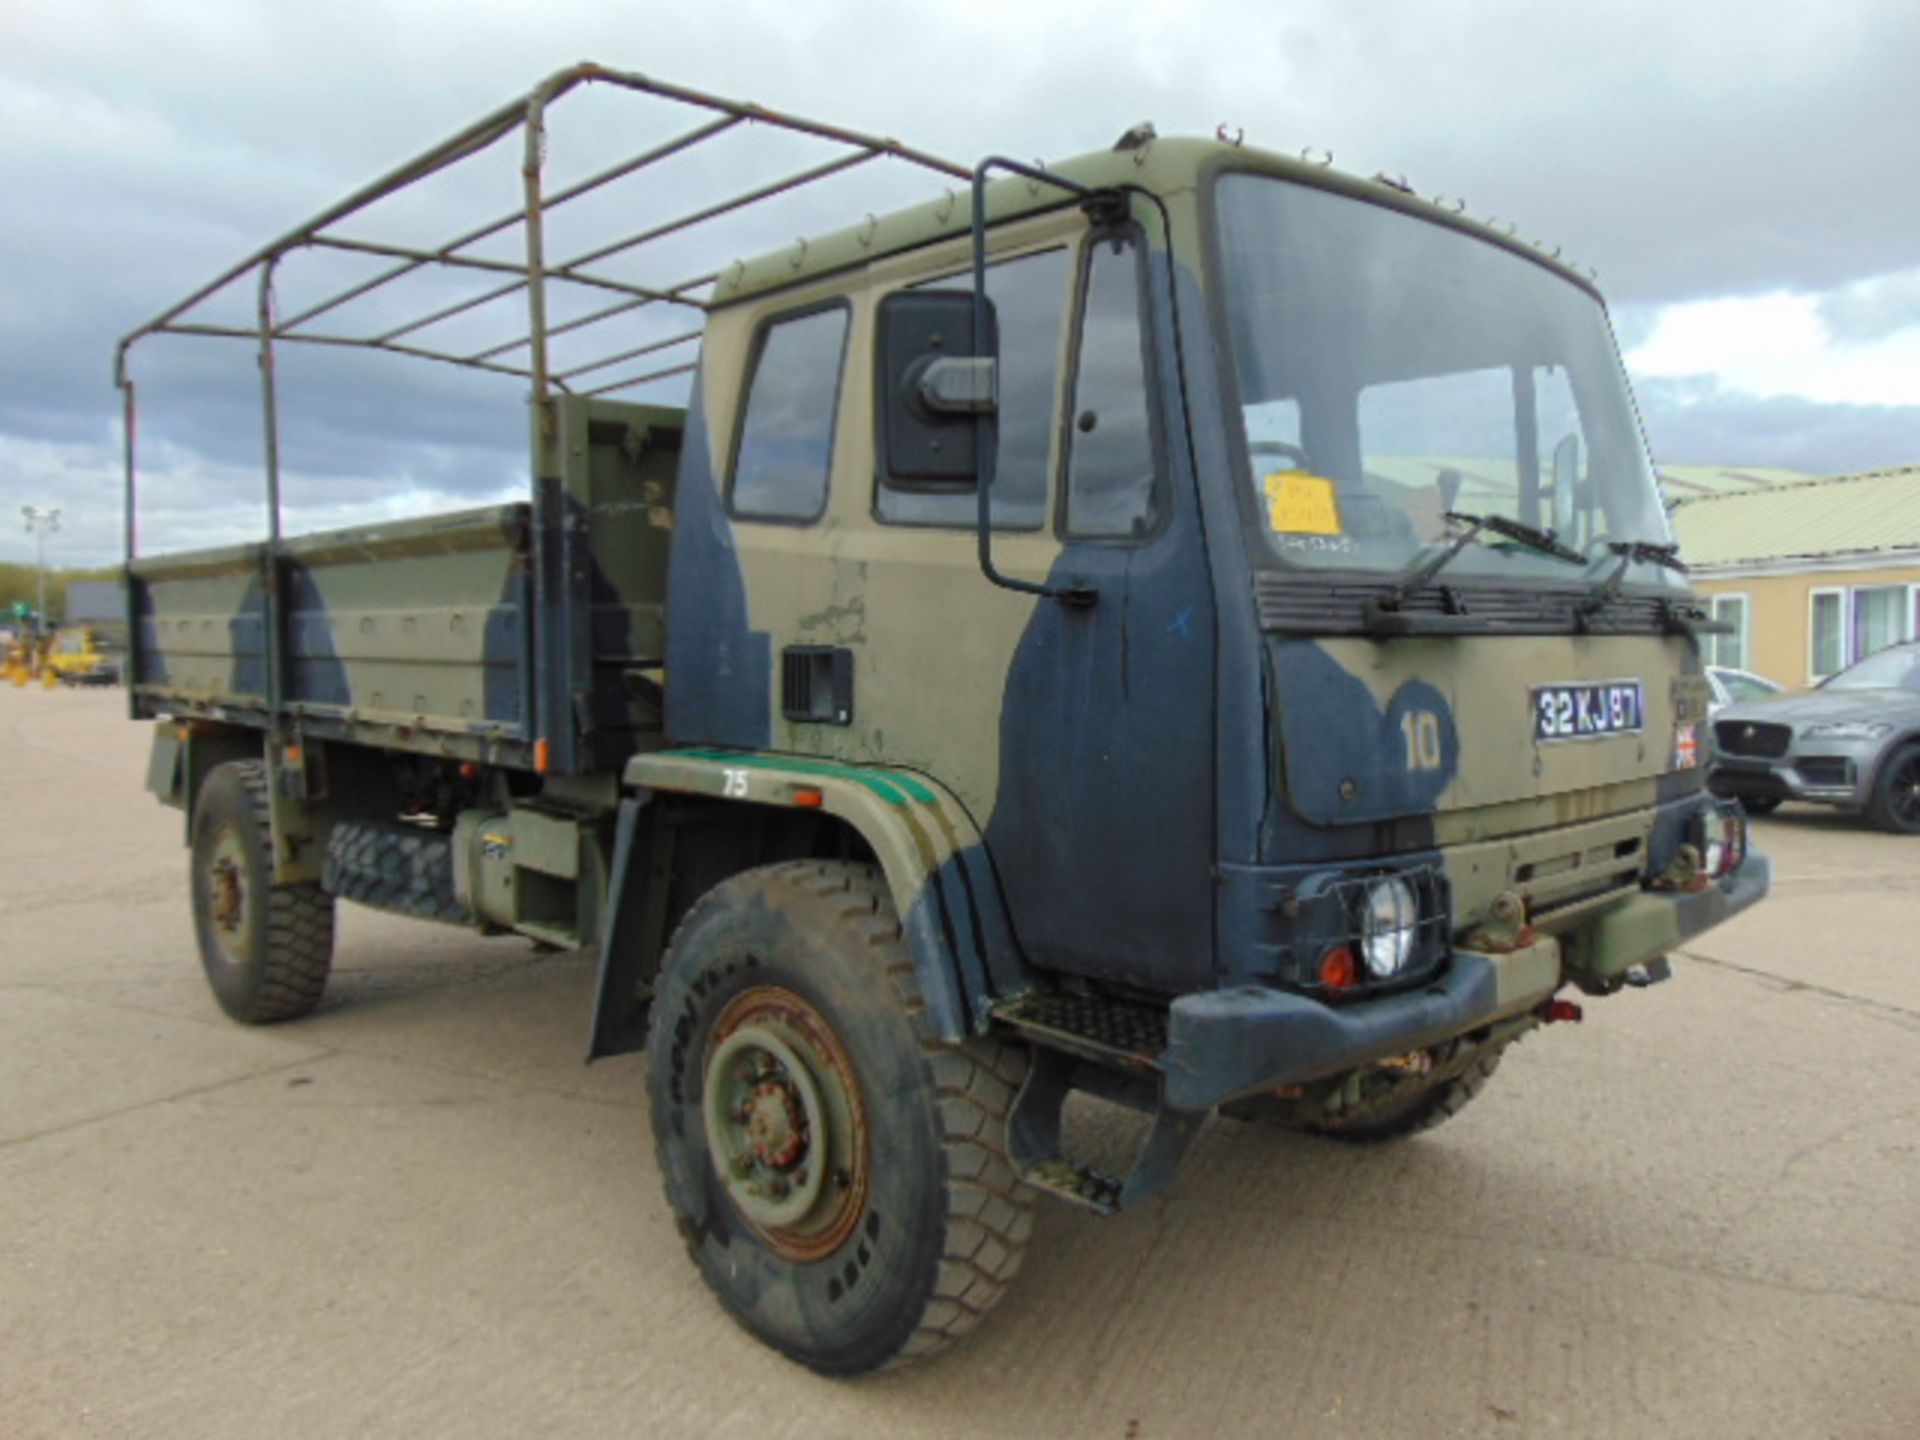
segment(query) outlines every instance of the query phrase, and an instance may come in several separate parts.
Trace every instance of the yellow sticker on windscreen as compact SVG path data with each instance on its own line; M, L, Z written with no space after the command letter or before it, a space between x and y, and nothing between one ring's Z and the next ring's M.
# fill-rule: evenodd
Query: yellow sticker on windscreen
M1269 504L1269 525L1277 533L1338 535L1343 533L1337 507L1334 484L1331 480L1302 471L1280 471L1267 476L1264 485Z

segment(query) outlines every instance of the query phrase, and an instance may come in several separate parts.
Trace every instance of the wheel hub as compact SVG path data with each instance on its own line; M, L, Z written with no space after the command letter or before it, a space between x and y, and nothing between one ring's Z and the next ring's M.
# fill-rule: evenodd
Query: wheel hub
M755 1087L752 1098L746 1104L746 1130L749 1144L755 1163L767 1167L788 1170L806 1151L809 1127L802 1096L797 1086L788 1081L765 1081Z
M244 959L250 903L244 854L239 837L229 828L220 833L206 864L205 877L206 912L211 923L214 948L229 965L240 965Z
M212 915L217 924L224 930L231 931L237 928L242 909L241 884L238 868L230 858L223 856L215 860L212 870Z
M715 1024L705 1069L703 1119L714 1170L744 1220L776 1251L794 1260L815 1260L838 1249L852 1232L862 1210L867 1181L865 1116L851 1062L830 1026L813 1006L789 990L768 986L745 991L728 1005Z

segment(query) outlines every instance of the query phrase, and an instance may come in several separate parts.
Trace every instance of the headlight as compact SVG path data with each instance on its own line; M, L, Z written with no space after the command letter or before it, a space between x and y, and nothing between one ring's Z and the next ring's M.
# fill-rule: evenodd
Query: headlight
M1361 919L1361 953L1368 973L1375 980L1389 979L1405 968L1413 953L1419 922L1418 901L1413 889L1405 880L1397 877L1385 877L1372 881L1367 888Z
M1746 858L1747 836L1745 815L1738 804L1716 804L1705 805L1698 814L1695 835L1700 853L1702 869L1707 877L1716 879L1736 871Z
M1703 850L1702 862L1706 874L1711 877L1717 877L1723 873L1723 867L1727 858L1727 847L1725 842L1723 825L1716 820L1709 823Z
M1894 727L1890 724L1881 722L1858 721L1854 722L1834 722L1812 725L1800 733L1807 739L1850 740L1867 740L1879 738L1891 732Z

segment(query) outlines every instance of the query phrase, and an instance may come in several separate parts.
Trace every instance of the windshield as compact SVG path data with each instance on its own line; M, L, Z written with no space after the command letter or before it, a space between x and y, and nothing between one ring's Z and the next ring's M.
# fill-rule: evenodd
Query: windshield
M1920 692L1920 653L1909 647L1895 647L1878 652L1828 679L1820 688L1828 690L1901 689Z
M1446 539L1446 511L1502 516L1548 532L1586 557L1587 570L1504 540L1470 548L1448 564L1448 578L1577 581L1603 578L1619 564L1609 542L1669 543L1670 533L1601 304L1567 279L1500 246L1361 200L1269 177L1234 173L1217 186L1224 287L1257 512L1268 544L1291 564L1397 573ZM1657 563L1635 559L1626 578L1639 583L1677 584Z

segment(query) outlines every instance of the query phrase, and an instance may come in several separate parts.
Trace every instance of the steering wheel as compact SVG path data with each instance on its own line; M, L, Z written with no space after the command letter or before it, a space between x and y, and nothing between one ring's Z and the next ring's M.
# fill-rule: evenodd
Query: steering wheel
M1287 442L1275 440L1250 441L1249 454L1255 457L1273 455L1293 461L1292 468L1304 471L1309 470L1307 453L1303 447Z

